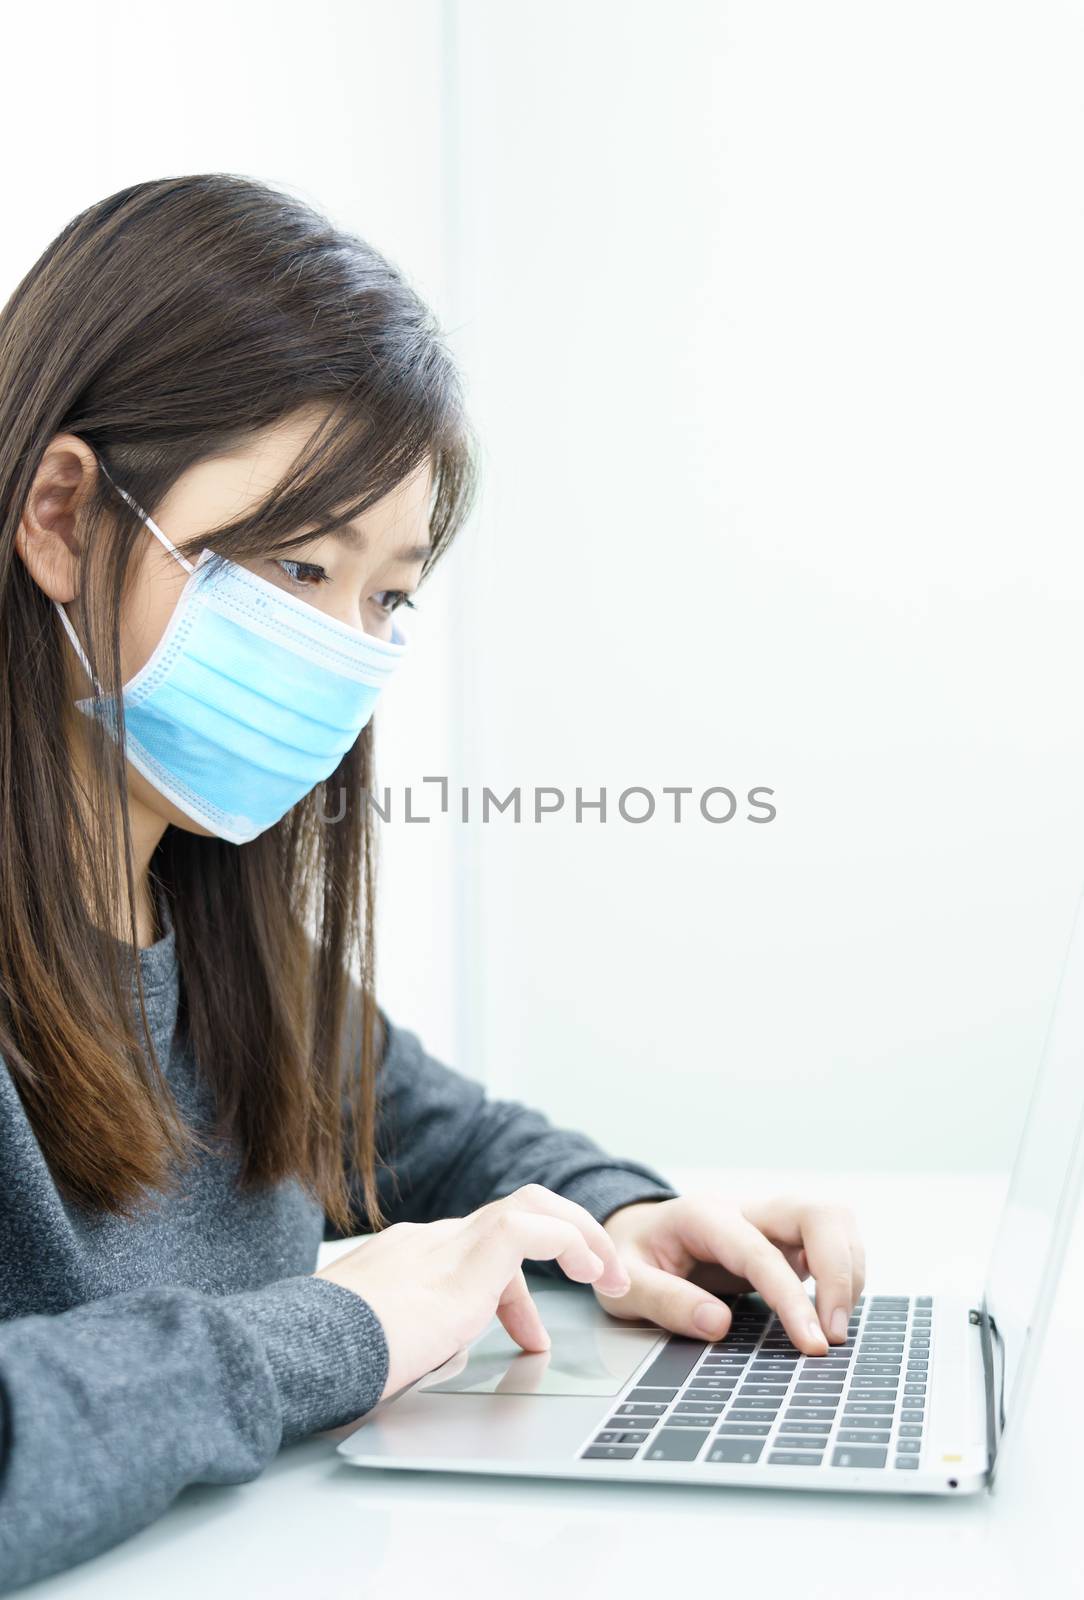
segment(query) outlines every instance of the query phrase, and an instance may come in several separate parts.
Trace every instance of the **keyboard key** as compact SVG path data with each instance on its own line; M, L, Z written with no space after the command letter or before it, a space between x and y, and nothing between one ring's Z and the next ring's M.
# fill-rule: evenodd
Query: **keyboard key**
M733 1409L726 1413L726 1421L731 1422L765 1422L765 1412L746 1409Z
M691 1381L690 1388L694 1387L699 1391L712 1391L723 1394L729 1394L736 1386L738 1380L735 1376L723 1379L705 1377L698 1374Z
M735 1407L748 1411L764 1411L773 1412L777 1411L782 1403L782 1396L748 1396L741 1390L734 1398Z
M924 1413L922 1409L905 1408L900 1413L902 1422L914 1422L921 1423L924 1419Z
M716 1399L711 1401L702 1401L692 1400L680 1402L675 1406L671 1415L690 1414L694 1413L712 1416L718 1416L722 1411L726 1403L724 1399Z
M668 1403L674 1400L678 1391L674 1388L665 1389L659 1388L648 1388L640 1386L632 1390L625 1399L630 1402L645 1402Z
M774 1396L778 1397L784 1395L787 1391L787 1384L746 1383L741 1387L738 1398L742 1400L754 1396L769 1397Z
M640 1444L650 1436L647 1432L617 1431L604 1431L597 1436L594 1443L599 1445L604 1444Z
M718 1462L743 1464L757 1462L765 1445L762 1440L742 1440L727 1438L714 1441L706 1459L710 1462Z
M682 1461L695 1460L708 1437L707 1432L688 1429L662 1428L645 1449L645 1458L652 1460L666 1459Z
M682 1392L685 1400L703 1400L725 1404L733 1392L734 1385L729 1385L717 1387L707 1385L702 1382L697 1382Z
M803 1436L793 1436L785 1434L779 1434L774 1441L774 1447L783 1450L816 1451L818 1462L824 1446L827 1442L827 1437L813 1439Z
M706 1342L686 1338L679 1335L671 1335L667 1343L648 1369L638 1380L638 1386L680 1386L689 1375L708 1347Z
M617 1413L621 1416L635 1416L644 1417L661 1415L667 1408L663 1403L630 1403L622 1403L617 1409Z
M760 1437L766 1437L771 1429L771 1424L762 1422L754 1423L727 1423L721 1425L717 1430L717 1437L728 1436L739 1436L747 1438Z
M836 1446L831 1463L833 1467L876 1468L884 1467L887 1457L887 1450L883 1448L852 1446Z
M914 1439L901 1439L897 1445L897 1450L899 1454L916 1454L920 1452L921 1448L921 1441Z
M582 1452L582 1459L593 1459L630 1460L637 1455L637 1446L626 1446L608 1445L604 1446L592 1445Z
M925 1385L917 1385L905 1384L903 1392L905 1397L912 1397L925 1396L926 1390Z
M919 1461L916 1456L896 1456L894 1463L895 1468L907 1470L917 1470L919 1467Z
M932 1307L933 1301L932 1296L924 1296L922 1297L917 1297L914 1302L915 1306L923 1308L928 1307Z
M814 1396L808 1401L801 1401L793 1400L788 1414L808 1420L831 1418L834 1414L838 1406L838 1401L830 1397L820 1396Z
M841 1428L837 1435L837 1442L841 1444L888 1444L890 1437L890 1430L874 1430L847 1428Z
M808 1435L826 1437L830 1431L832 1425L831 1420L819 1421L815 1422L790 1420L789 1412L781 1425L782 1431L794 1435Z
M843 1385L843 1379L831 1382L816 1382L800 1380L795 1389L795 1394L803 1397L811 1395L837 1395L841 1393Z
M672 1427L702 1429L709 1429L718 1420L717 1415L700 1414L694 1415L683 1415L673 1414L666 1420L666 1427Z
M921 1438L923 1431L921 1425L907 1424L902 1424L899 1429L899 1436L902 1438Z
M892 1416L894 1408L891 1401L848 1401L844 1408L844 1416L848 1418L860 1416Z
M769 1464L776 1464L794 1466L819 1466L822 1459L822 1452L783 1450L773 1450L769 1455L768 1460Z

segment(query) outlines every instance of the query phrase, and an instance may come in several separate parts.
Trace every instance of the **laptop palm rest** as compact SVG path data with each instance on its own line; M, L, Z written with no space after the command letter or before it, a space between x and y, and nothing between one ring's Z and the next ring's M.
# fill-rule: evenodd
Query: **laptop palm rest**
M654 1324L623 1324L602 1310L591 1295L559 1288L534 1294L553 1344L542 1354L523 1353L497 1321L469 1347L426 1376L411 1389L371 1412L338 1447L347 1459L370 1464L409 1464L410 1459L435 1464L441 1457L462 1465L464 1458L538 1461L551 1453L565 1460L603 1416L606 1397L619 1395L648 1356L668 1335Z

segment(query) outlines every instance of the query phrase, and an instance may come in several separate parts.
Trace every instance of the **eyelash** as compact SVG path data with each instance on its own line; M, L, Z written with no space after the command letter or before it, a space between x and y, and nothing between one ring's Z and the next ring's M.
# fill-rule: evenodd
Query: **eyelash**
M299 587L311 586L302 580L302 573L306 577L315 577L318 584L329 580L328 571L318 564L294 561L286 559L277 559L276 563L290 582ZM415 603L406 592L390 590L377 592L392 597L392 604L382 605L378 608L390 613L400 606L416 609Z

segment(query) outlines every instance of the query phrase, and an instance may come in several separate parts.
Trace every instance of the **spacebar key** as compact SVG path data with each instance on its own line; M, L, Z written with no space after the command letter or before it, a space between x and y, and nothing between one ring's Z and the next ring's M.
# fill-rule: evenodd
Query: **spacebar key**
M684 1381L708 1347L707 1343L673 1335L647 1371L637 1379L637 1387L650 1386L678 1386Z

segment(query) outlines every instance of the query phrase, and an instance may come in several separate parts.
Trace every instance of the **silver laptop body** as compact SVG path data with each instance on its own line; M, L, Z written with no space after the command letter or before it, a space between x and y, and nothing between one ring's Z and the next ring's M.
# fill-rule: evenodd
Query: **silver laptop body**
M734 1324L726 1338L714 1344L670 1335L649 1322L622 1322L606 1314L586 1288L563 1279L531 1284L553 1346L541 1356L521 1352L497 1321L471 1346L369 1412L337 1447L344 1460L361 1467L590 1479L945 1495L974 1493L991 1485L1007 1443L1022 1424L1084 1174L1084 902L1082 897L980 1304L946 1294L864 1295L851 1320L847 1344L822 1357L801 1357L759 1296L733 1298Z

